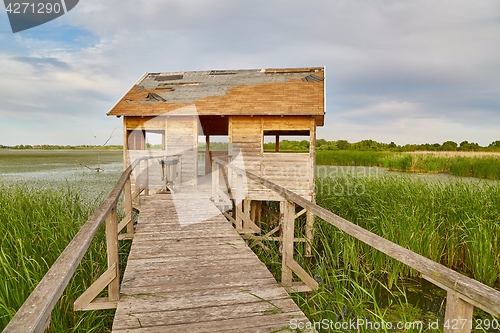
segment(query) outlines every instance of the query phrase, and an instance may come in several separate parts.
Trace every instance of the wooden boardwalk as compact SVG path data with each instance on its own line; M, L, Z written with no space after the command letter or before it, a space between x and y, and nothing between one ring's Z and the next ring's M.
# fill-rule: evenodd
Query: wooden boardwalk
M309 321L272 275L210 200L208 191L190 191L173 194L155 194L144 199L121 288L121 298L118 304L113 325L113 332L260 332L287 331L291 320L304 323Z

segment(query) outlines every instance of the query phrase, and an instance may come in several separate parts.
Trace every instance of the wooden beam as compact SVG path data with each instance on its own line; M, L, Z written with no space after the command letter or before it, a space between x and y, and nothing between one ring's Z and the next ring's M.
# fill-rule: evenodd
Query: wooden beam
M128 230L128 225L131 224L132 220L132 212L128 213L127 214L123 219L122 219L118 225L117 229L117 233L121 232L123 229L123 228L127 227L127 232ZM132 229L132 233L133 235L133 231Z
M302 209L301 211L295 214L295 219L296 219L305 213L306 213L307 210L306 209Z
M83 311L90 310L88 306L98 295L101 291L105 288L116 278L117 274L117 266L114 264L93 283L74 303L74 311Z
M301 266L292 258L292 260L288 259L286 263L289 268L309 287L314 290L318 288L318 284Z
M285 290L286 289L288 293L307 292L314 290L309 287L309 286L302 282L294 282L293 281L292 286L285 286Z

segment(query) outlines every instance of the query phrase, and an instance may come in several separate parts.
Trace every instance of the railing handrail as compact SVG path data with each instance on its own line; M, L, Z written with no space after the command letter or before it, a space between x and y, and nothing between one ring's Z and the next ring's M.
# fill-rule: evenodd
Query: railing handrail
M62 295L66 287L88 249L99 228L104 222L111 211L116 205L128 179L133 171L142 161L154 158L164 157L164 155L142 157L135 160L123 171L119 179L113 189L106 198L83 225L50 268L36 287L25 301L5 328L2 333L27 332L43 332L55 305Z
M287 200L295 203L348 234L395 259L420 272L425 279L450 292L454 293L467 302L497 317L500 315L500 291L499 291L471 278L461 274L445 266L390 241L355 224L317 205L295 193L277 184L228 163L217 158L213 158L214 162L227 167L231 169L235 172L248 178L274 191Z

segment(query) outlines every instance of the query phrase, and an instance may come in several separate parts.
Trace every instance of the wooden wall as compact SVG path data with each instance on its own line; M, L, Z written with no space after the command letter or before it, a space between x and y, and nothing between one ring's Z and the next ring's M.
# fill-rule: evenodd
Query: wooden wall
M197 185L197 170L198 120L196 116L171 116L169 117L125 117L124 122L124 131L126 134L125 142L126 146L124 154L125 160L128 166L135 158L151 155L166 155L179 154L181 161L181 182L185 185ZM145 150L144 136L148 131L164 134L164 150ZM161 176L161 167L156 158L149 161L150 171L149 175L150 181L154 188L162 185Z
M229 138L234 165L270 180L304 197L311 199L314 191L315 145L315 122L314 117L308 116L232 116L229 120ZM287 131L294 130L301 131L308 130L311 147L309 153L263 152L263 132L270 131ZM259 186L249 183L248 188L250 199L257 198L272 200L277 198L271 191L263 189ZM232 181L235 181L234 175Z

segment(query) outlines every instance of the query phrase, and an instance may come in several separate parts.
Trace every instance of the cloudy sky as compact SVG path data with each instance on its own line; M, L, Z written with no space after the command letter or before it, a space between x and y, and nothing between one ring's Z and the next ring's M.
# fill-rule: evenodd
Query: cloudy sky
M0 144L103 144L114 130L113 144L121 144L121 119L105 115L144 72L286 67L327 66L327 103L325 126L318 131L318 137L333 140L343 139L353 142L365 139L401 144L466 140L484 145L500 139L500 0L414 0L410 1L392 0L175 0L82 0L73 10L52 22L18 33L12 34L4 6L0 10Z

